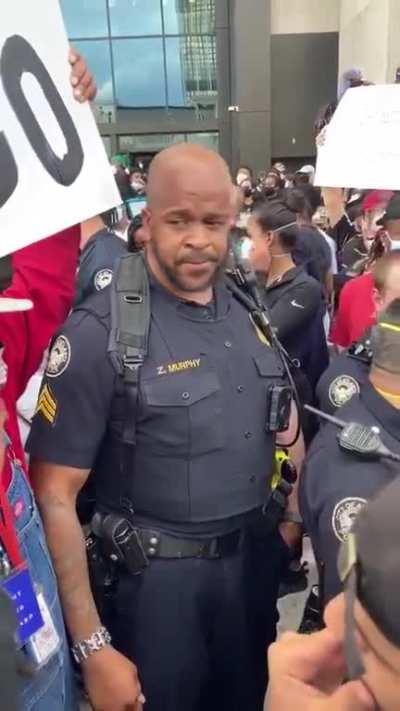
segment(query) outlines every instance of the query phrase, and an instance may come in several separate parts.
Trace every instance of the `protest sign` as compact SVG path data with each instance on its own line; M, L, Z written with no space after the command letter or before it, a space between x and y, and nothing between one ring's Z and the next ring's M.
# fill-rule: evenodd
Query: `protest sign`
M63 23L58 0L13 0L0 8L0 256L4 255L113 207L121 201L89 104L80 105L74 98L69 78L70 68L68 61L69 45Z
M364 189L377 189L400 190L400 85L379 85L354 88L347 91L340 103L327 129L323 144L319 147L315 180L315 185L323 187L351 187Z

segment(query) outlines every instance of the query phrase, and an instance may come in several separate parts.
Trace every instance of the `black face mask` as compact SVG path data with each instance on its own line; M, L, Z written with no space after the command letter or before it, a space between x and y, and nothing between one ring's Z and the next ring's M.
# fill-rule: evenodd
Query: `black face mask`
M253 190L249 185L247 188L246 186L243 192L243 195L245 199L252 197L253 191Z
M263 192L265 196L269 196L273 195L276 191L276 188L272 187L265 187Z

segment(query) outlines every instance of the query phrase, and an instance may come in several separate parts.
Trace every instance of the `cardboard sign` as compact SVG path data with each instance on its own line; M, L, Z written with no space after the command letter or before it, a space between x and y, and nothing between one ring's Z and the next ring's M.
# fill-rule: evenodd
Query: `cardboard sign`
M70 68L68 61L69 45L64 28L58 0L14 0L1 5L0 14L0 257L100 213L120 203L120 197L89 104L80 105L74 98L69 78Z
M339 105L326 131L324 143L319 147L315 180L315 185L323 187L342 187L351 188L400 190L400 85L379 85L351 89L347 91Z

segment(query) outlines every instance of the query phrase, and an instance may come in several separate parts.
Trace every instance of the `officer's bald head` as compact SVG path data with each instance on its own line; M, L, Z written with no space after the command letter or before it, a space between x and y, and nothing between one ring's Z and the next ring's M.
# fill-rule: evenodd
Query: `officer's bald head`
M148 177L147 194L148 206L150 210L159 208L172 198L177 196L183 191L190 194L203 193L207 190L211 194L218 194L229 193L232 200L232 182L227 163L215 152L195 144L181 143L172 146L160 152L151 163Z
M210 289L226 259L228 248L228 237L235 211L232 181L227 164L217 153L197 145L187 144L178 144L159 153L151 164L148 181L148 204L143 216L148 242L146 249L148 262L153 272L162 284L181 298L187 297L191 300L213 298Z

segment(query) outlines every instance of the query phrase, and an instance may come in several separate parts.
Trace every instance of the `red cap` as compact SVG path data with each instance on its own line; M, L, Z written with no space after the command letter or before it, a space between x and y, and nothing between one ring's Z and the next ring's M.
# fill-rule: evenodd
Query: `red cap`
M387 205L394 194L392 191L382 190L375 190L368 193L364 199L362 205L362 210L364 213L368 211L374 210L380 207L386 208Z

